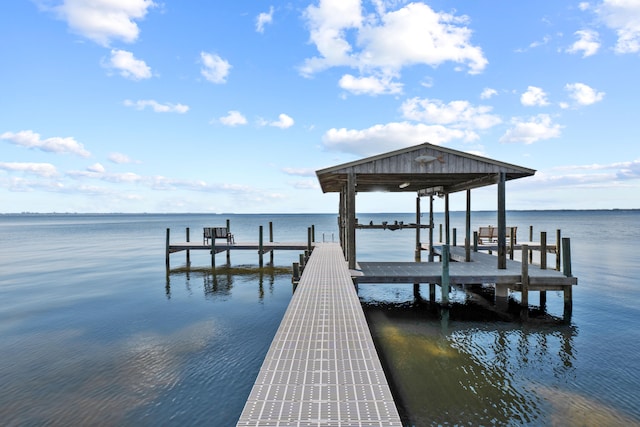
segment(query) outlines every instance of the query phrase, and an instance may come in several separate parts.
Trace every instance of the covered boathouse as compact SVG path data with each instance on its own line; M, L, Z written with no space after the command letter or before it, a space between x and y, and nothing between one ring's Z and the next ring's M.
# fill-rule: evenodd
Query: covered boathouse
M356 228L364 226L356 223L356 193L361 192L412 192L417 194L416 209L416 260L419 260L421 248L420 235L420 228L429 228L429 251L431 257L433 246L433 196L444 197L446 238L444 243L449 244L449 195L461 191L467 191L467 209L465 239L465 251L468 255L472 244L470 227L471 189L497 184L497 269L506 269L506 248L506 200L505 185L506 181L535 175L535 170L427 143L410 147L316 171L323 193L336 192L340 193L339 210L339 229L340 241L351 269L356 269ZM425 227L420 226L420 197L430 197L430 223Z

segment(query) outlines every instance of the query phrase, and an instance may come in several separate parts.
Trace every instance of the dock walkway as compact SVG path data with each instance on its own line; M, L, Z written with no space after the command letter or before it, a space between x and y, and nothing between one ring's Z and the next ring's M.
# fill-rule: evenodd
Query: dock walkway
M340 246L335 243L321 243L316 245L302 275L299 284L276 334L237 425L243 426L402 426L401 421L378 356L346 263Z

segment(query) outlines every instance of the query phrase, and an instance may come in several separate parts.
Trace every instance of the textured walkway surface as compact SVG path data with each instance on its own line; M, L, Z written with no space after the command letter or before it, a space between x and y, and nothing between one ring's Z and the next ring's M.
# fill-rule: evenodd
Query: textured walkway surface
M315 248L305 268L299 284L268 352L237 425L242 426L398 426L402 425L378 356L346 263L339 245L332 243L321 243Z

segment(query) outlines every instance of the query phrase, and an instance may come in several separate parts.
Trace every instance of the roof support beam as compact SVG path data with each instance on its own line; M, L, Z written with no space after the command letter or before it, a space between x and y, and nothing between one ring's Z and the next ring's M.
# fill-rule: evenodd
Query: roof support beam
M347 177L346 201L347 219L347 258L350 269L356 269L356 199L356 173L350 172Z

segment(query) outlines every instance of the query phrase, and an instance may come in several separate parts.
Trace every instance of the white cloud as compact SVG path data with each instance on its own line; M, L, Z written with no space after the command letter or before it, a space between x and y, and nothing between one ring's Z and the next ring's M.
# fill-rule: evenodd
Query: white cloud
M565 85L565 90L569 92L570 98L574 100L577 105L582 106L588 106L600 101L604 98L605 94L604 92L599 92L587 85L582 83L573 83Z
M114 153L109 154L108 159L110 162L118 164L122 164L137 163L128 156L124 154L116 152L112 152Z
M323 135L323 144L326 149L350 153L361 156L366 156L402 148L426 142L437 144L442 144L455 139L474 140L474 134L458 129L452 129L439 125L414 124L407 122L394 122L383 125L379 124L363 130L341 128L341 129L332 128Z
M304 190L316 190L320 189L320 185L316 179L310 179L306 180L302 180L291 183L291 184L295 189Z
M547 95L541 88L533 86L528 86L527 91L522 94L520 99L523 106L545 106L549 104L547 100Z
M53 8L60 18L66 21L72 31L103 46L109 46L112 40L116 39L129 43L136 41L140 31L135 21L143 19L150 8L157 5L151 0L63 0L61 4Z
M600 47L599 36L597 32L592 30L580 30L573 33L579 38L571 47L567 49L567 52L572 53L583 53L583 58L594 55L598 51Z
M40 163L18 162L0 162L0 170L3 170L11 172L21 172L48 178L58 175L58 173L54 165L47 163Z
M467 101L458 100L449 102L447 105L440 100L413 98L404 102L401 107L404 117L408 119L432 124L447 125L457 128L470 130L475 129L487 129L501 123L502 121L499 116L491 114L492 107L486 106L473 106Z
M133 80L139 80L151 78L152 74L150 67L143 61L135 58L132 53L124 50L112 49L111 54L110 61L104 66L118 70L121 76Z
M299 176L315 177L316 176L315 171L314 169L308 168L293 168L287 167L282 169L282 171L288 175Z
M365 94L371 95L392 94L398 94L402 92L403 85L400 83L392 81L392 76L385 76L380 78L372 76L366 77L355 77L349 74L346 74L340 79L339 84L340 87L356 95Z
M247 124L247 119L240 112L235 110L230 110L227 115L219 118L219 122L227 126L234 126L243 125Z
M154 100L140 100L136 101L126 100L123 103L125 106L134 108L138 110L143 110L149 106L154 112L161 113L167 113L167 112L183 114L189 111L189 107L185 105L181 104L175 104L169 103L161 104Z
M279 115L279 119L277 121L267 122L262 122L261 124L279 128L284 129L290 128L294 125L294 121L291 117L284 113Z
M273 6L271 6L268 13L264 12L259 14L256 20L256 31L260 33L264 33L264 26L267 24L272 24L274 10Z
M95 164L88 167L87 166L87 171L101 174L101 173L105 173L106 170L103 165L99 163L95 163Z
M600 5L596 7L596 12L608 27L616 31L618 38L615 51L622 54L640 52L640 3L636 0L604 0Z
M393 2L377 2L376 12L363 11L361 0L322 0L318 6L312 5L307 8L304 15L310 30L310 38L319 52L319 56L307 59L301 69L302 75L310 75L328 68L338 66L348 66L364 70L379 70L397 73L402 67L418 64L425 64L435 67L448 61L468 65L470 73L474 74L482 71L488 63L480 47L470 44L471 30L465 26L468 22L468 17L444 13L437 13L424 3L411 3L397 10L386 12L386 6L394 6Z
M540 140L543 140L560 137L562 126L553 123L551 117L546 114L540 114L525 121L516 118L512 120L513 127L502 136L499 141L505 143L509 143L522 142L526 144L531 144Z
M201 69L201 74L210 82L219 84L221 83L225 83L228 76L229 72L232 67L229 62L223 59L218 55L201 51L200 55L203 66Z
M480 96L481 99L489 99L494 96L498 94L498 93L495 89L489 88L485 88L482 92Z
M68 153L75 154L82 157L88 157L92 154L86 150L82 144L77 142L73 137L54 137L41 139L41 135L30 130L15 133L11 132L6 132L0 135L0 139L9 141L17 145L29 148L43 150L41 151L56 153Z

